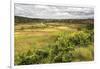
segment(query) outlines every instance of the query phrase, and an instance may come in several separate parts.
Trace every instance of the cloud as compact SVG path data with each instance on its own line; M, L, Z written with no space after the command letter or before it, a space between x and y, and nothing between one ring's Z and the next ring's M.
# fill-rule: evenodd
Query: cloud
M94 16L94 9L92 8L82 7L78 7L64 6L60 6L46 5L38 5L32 4L34 5L30 4L17 4L19 3L15 4L15 16L20 16L34 18L40 18L44 19L42 18L47 19L82 19L93 18Z

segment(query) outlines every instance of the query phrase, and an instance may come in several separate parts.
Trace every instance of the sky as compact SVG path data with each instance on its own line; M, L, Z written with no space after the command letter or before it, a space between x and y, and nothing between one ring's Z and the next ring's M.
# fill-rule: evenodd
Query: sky
M48 19L89 19L94 17L94 8L90 7L81 7L69 6L65 6L51 5L47 5L33 4L29 4L15 3L14 9L15 13L14 14L15 16L19 16L31 18L35 18Z

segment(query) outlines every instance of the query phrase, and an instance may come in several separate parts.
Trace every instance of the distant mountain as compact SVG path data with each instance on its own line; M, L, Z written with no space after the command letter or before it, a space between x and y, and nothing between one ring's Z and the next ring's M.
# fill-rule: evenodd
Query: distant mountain
M15 16L15 24L24 23L41 23L41 22L45 23L49 23L54 22L52 23L56 22L60 22L63 23L61 22L68 23L92 23L93 24L94 23L94 19L47 19L35 18L31 18L18 16Z

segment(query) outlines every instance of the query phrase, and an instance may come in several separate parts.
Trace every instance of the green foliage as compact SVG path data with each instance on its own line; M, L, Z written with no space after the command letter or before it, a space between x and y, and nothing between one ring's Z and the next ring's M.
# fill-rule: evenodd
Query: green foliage
M83 31L79 31L81 32L74 33L72 37L69 39L71 43L72 43L76 46L86 46L94 39L92 37L94 36L90 34L92 33L87 33Z

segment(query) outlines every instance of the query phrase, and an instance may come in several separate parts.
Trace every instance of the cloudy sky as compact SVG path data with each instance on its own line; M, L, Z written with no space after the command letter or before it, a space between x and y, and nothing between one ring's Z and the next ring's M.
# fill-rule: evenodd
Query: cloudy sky
M50 5L46 5L32 4L23 4L15 3L15 9L14 7L15 11L14 15L17 16L27 17L31 18L35 18L50 19L82 19L93 18L94 16L94 9L91 7L81 7L67 6L60 6Z

